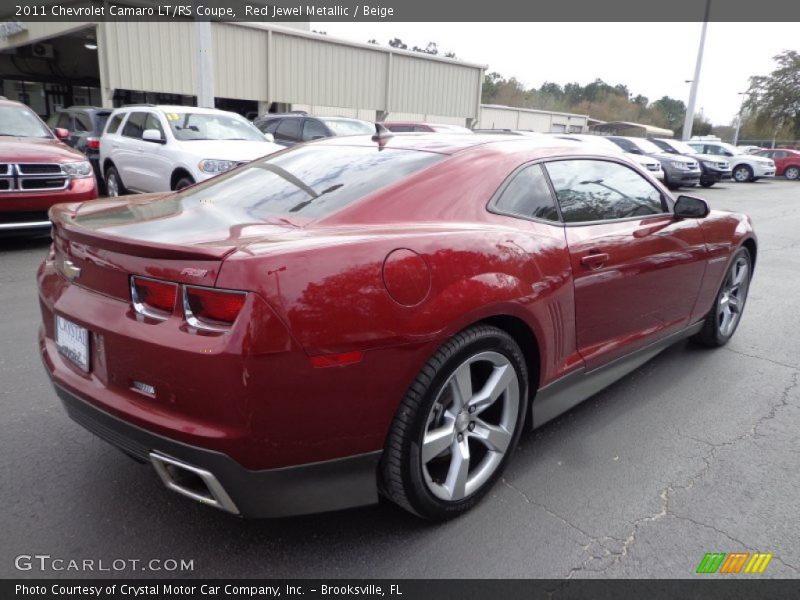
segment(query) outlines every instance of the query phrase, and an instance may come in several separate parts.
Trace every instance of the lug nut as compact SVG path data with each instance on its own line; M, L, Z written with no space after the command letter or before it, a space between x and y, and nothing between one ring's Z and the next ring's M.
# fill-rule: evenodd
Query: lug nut
M470 422L468 426L468 430L471 431L473 431L475 428L475 424L474 422Z
M459 433L457 437L457 438L459 442L463 441L463 434Z
M469 413L474 413L476 409L475 406L470 406L469 409Z

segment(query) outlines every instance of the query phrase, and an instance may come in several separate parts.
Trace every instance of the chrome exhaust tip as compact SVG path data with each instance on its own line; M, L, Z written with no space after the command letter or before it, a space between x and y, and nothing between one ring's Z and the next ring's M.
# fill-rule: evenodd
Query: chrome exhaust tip
M234 514L239 514L239 510L216 477L210 472L156 452L150 452L149 458L159 476L167 488L198 502Z

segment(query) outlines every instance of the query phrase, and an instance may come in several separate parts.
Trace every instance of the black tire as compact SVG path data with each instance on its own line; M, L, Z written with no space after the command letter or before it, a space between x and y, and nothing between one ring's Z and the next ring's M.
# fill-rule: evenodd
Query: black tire
M784 170L784 175L787 180L796 180L800 179L800 166L791 165Z
M740 183L752 181L754 173L751 167L745 164L736 165L732 171L732 175L731 176L734 182Z
M182 175L184 176L179 177L175 184L173 190L177 191L194 184L195 182L192 177L186 175Z
M121 196L127 194L127 190L125 187L117 170L114 166L109 166L105 171L105 185L107 196L114 197Z
M706 182L701 182L700 185L704 188L709 188L715 185L716 182L714 181L704 181Z
M514 339L501 329L487 325L475 325L453 336L428 360L406 393L398 409L390 429L381 464L382 493L389 499L412 513L429 520L447 520L468 511L482 498L500 476L521 435L528 405L528 375L524 356ZM466 364L483 365L471 360L490 355L506 360L507 364L500 368L512 367L516 383L509 386L493 404L471 416L462 409L455 420L433 422L450 414L444 399L449 392L455 405L456 396L448 384L457 372L462 373ZM481 472L479 466L491 458L497 461L490 475L467 494L468 482L464 484L464 497L449 500L436 496L435 489L445 490L448 479L436 483L429 466L449 459L447 474L451 473L456 448L461 448L463 443L468 449L467 467L464 482L470 477L470 463L475 453L475 473ZM503 453L493 457L478 438L480 429L473 422L465 429L462 417L475 419L482 424L480 414L488 422L491 411L502 412L503 418L514 423L514 431L504 430L510 440ZM453 424L447 448L423 465L423 440L429 427L437 429L441 423ZM466 371L480 390L483 386L477 381L482 367L469 366ZM514 389L517 393L516 416L508 412L514 396ZM480 459L478 453L483 446L485 454Z
M702 330L694 336L694 340L708 347L717 347L724 346L731 339L739 325L745 307L750 284L752 277L752 261L748 248L742 247L736 251L729 264L719 290L712 307L705 319ZM721 312L724 303L729 302L726 298L732 297L730 286L737 273L737 266L746 263L747 270L745 279L741 285L740 292L736 297L738 302L738 315L730 331L725 331L721 322L723 318Z

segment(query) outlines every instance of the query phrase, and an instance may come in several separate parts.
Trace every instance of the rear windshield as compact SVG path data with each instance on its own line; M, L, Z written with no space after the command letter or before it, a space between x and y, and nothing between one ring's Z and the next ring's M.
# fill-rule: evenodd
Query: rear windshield
M340 119L322 119L323 123L337 136L360 135L367 135L375 133L375 126L365 121Z
M180 194L184 204L210 203L231 213L244 213L256 221L278 216L296 224L322 218L371 193L422 169L442 159L444 155L408 150L380 149L376 146L362 147L312 145L299 147L254 161L243 167L189 188Z

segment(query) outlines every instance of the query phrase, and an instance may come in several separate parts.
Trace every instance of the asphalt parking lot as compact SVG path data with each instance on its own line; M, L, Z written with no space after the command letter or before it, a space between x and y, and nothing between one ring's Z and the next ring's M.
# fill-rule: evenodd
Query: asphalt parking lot
M16 571L14 558L21 554L45 554L66 559L193 559L194 571L171 575L198 577L451 577L455 578L692 577L705 552L763 551L775 554L763 577L800 577L800 350L800 184L779 179L748 184L726 184L692 192L706 197L714 208L744 211L752 216L761 245L744 321L730 345L714 352L682 342L574 410L536 432L525 434L501 484L470 514L441 526L424 523L389 505L283 520L246 521L194 504L164 489L152 469L139 465L66 418L41 366L35 340L39 317L33 273L47 251L47 240L0 240L0 396L2 403L0 446L0 577L161 576L167 573L126 570L119 572Z

